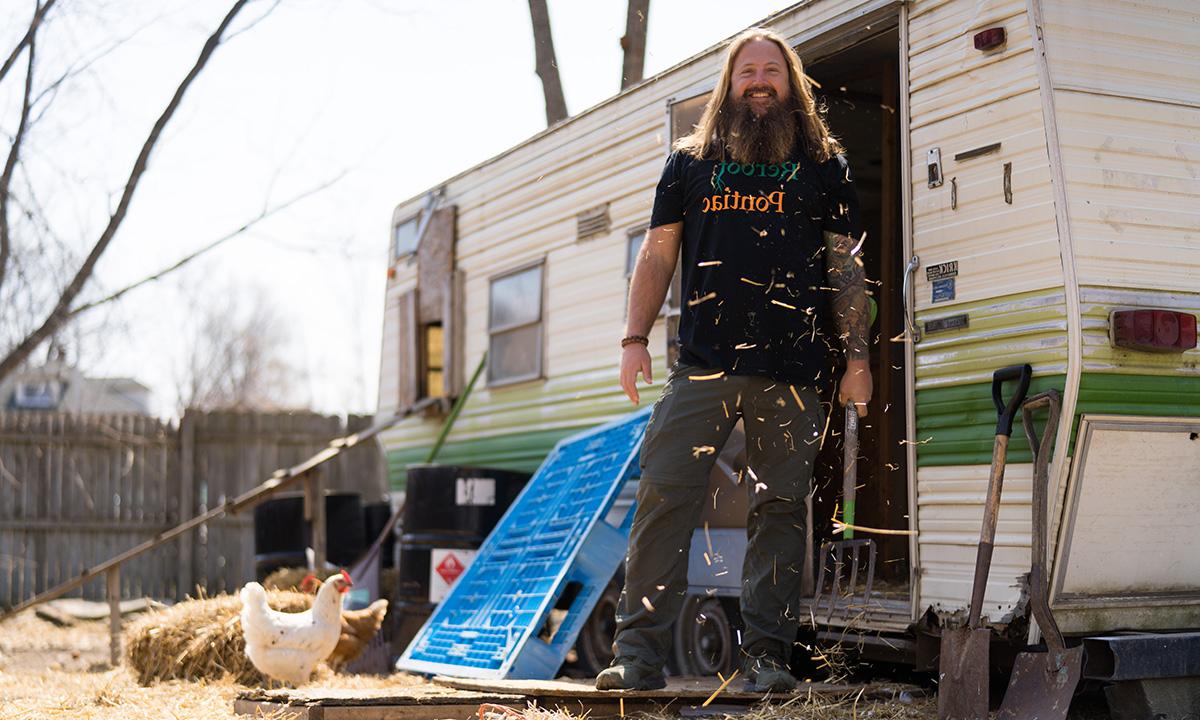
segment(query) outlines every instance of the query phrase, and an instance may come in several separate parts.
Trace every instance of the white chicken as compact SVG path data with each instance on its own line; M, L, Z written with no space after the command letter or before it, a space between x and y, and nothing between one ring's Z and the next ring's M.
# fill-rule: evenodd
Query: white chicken
M297 613L278 612L269 607L265 590L258 582L249 582L241 591L242 608L240 617L244 636L247 656L255 667L266 676L297 686L308 681L317 664L329 657L337 644L341 629L341 596L353 583L344 570L341 575L334 575L319 589L311 609Z

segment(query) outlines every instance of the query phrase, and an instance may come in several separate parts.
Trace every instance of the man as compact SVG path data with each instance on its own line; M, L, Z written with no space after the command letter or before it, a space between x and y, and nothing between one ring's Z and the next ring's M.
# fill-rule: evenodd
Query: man
M805 543L805 506L823 422L818 389L825 381L826 347L839 344L822 333L822 318L835 317L848 366L838 385L838 402L855 404L861 417L872 394L868 358L868 318L863 269L856 255L863 236L848 166L818 111L799 59L780 35L754 28L732 40L718 84L695 131L677 143L657 187L650 230L635 265L620 370L621 386L633 402L638 402L637 373L651 383L651 363L646 339L662 304L681 249L684 301L679 333L681 354L653 411L642 447L642 472L626 567L626 584L618 606L614 664L596 678L599 689L651 689L665 685L662 669L671 640L671 626L687 591L688 548L705 500L709 476L718 452L740 415L746 432L748 467L745 480L750 499L742 596L744 671L752 690L780 692L796 687L787 663L795 639Z

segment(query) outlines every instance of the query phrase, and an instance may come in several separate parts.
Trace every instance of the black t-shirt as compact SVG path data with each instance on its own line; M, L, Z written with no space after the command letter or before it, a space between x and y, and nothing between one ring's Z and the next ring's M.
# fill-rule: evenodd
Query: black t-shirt
M828 337L820 330L828 314L823 231L862 237L857 197L846 159L841 154L820 165L799 152L796 160L777 165L744 165L718 160L699 160L679 150L669 156L656 192L650 227L682 221L682 291L679 336L682 362L736 374L763 376L792 384L814 386L822 382L827 348L841 348L838 337Z

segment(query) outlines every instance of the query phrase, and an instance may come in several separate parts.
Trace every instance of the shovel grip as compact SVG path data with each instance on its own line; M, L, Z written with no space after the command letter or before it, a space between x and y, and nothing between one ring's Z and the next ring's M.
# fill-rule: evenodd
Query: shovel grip
M1021 406L1028 392L1033 368L1028 364L1005 367L996 371L993 376L992 391L993 400L997 411L996 435L1011 436L1013 423L1017 409ZM1017 381L1017 388L1006 404L1003 398L1002 387L1005 381Z

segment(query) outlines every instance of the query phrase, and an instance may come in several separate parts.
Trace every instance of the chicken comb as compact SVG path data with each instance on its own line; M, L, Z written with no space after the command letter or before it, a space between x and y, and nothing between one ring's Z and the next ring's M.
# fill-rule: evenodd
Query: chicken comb
M341 574L345 580L348 586L353 586L354 584L352 579L349 573L345 569L341 569Z

